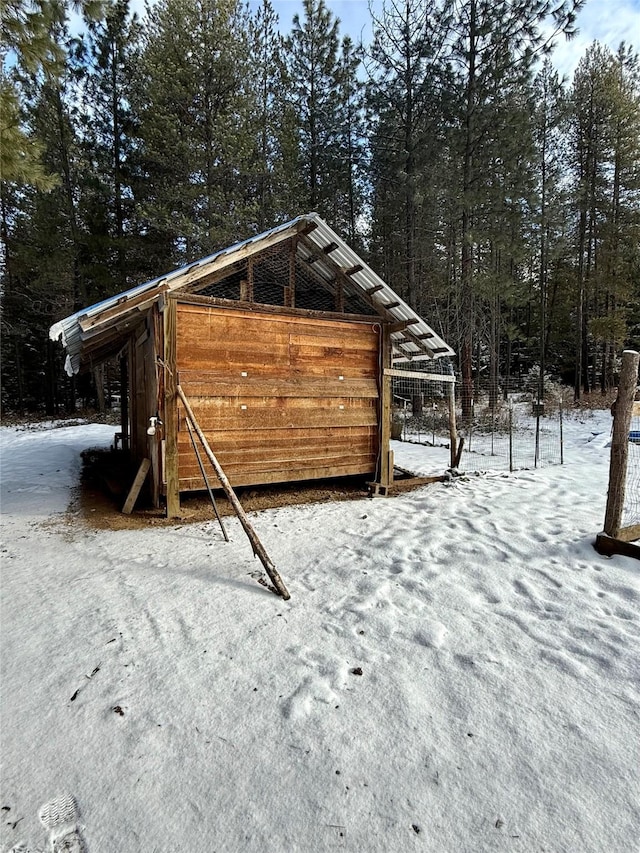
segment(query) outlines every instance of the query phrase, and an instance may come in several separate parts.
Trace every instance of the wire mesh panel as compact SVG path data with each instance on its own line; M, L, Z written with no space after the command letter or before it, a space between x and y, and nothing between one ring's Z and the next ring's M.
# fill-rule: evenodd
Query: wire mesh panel
M224 276L199 289L200 294L216 298L249 301L261 304L284 307L294 307L317 311L338 312L375 316L376 312L363 297L357 286L343 277L338 279L328 266L325 258L301 245L294 246L289 239L264 250L252 257L238 262L228 269Z
M506 395L503 389L476 389L471 414L463 416L458 400L456 404L457 434L464 442L459 468L466 471L513 470L563 464L562 430L563 406L561 394L550 394L543 402L528 390L510 391ZM447 383L405 377L393 380L394 407L393 437L432 446L448 446L450 439L450 415ZM444 359L440 370L447 372L451 369ZM439 369L429 362L428 371ZM458 397L460 385L456 383L456 393Z
M403 370L413 375L394 375L392 382L392 438L436 446L448 443L450 431L449 404L448 400L453 376L453 369L448 359L439 359L434 361L396 362L396 367L400 374ZM444 377L441 381L436 378L439 374ZM423 373L424 377L415 375Z
M622 520L622 527L629 527L640 524L640 414L635 413L640 404L636 403L630 425L625 497Z
M495 406L476 406L472 417L463 421L459 427L459 432L466 439L462 465L466 470L512 470L562 464L562 407L546 412L539 406L520 398L524 395L517 395L516 399L511 398Z

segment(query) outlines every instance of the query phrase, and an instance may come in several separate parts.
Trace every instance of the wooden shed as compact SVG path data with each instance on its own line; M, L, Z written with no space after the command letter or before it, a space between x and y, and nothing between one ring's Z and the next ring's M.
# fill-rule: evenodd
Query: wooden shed
M67 372L81 372L119 355L122 379L122 439L136 460L150 459L152 499L158 506L164 496L169 517L179 514L179 493L205 488L176 389L179 382L209 443L232 485L252 485L362 475L383 486L390 484L394 469L389 449L392 376L399 371L395 364L453 355L452 349L316 214L311 213L74 314L51 327L51 338L61 340L67 351ZM439 372L431 378L452 382L453 377Z

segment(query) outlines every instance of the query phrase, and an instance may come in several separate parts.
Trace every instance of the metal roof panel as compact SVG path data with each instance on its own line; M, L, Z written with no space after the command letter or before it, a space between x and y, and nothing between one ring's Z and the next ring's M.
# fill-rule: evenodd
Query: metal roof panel
M349 273L348 278L370 304L384 316L392 318L399 322L411 321L409 332L411 336L429 335L422 341L403 340L403 332L392 333L391 338L396 347L394 359L406 361L408 355L414 360L454 355L453 351L444 340L395 293L330 227L316 212L299 217L191 263L79 311L53 324L49 333L52 340L60 340L67 351L65 368L70 375L79 371L82 362L83 346L83 331L80 322L95 317L94 329L101 324L100 316L107 311L112 318L115 307L117 317L137 309L140 301L135 298L148 292L149 300L142 300L147 307L165 291L175 291L195 280L235 262L237 255L248 256L260 250L262 243L272 245L300 232L304 227L306 241L320 250L316 266L320 274L329 281L333 278L336 266L344 271L359 269ZM302 255L309 258L310 252L302 242L299 246ZM327 247L336 245L330 253L324 251ZM378 288L374 294L366 293L372 288ZM397 348L402 340L402 350ZM313 226L308 232L305 226Z

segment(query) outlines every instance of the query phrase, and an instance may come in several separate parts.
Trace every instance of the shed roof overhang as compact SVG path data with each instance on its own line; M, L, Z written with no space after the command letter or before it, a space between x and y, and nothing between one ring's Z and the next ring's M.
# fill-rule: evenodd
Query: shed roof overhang
M296 237L296 252L304 261L313 258L314 271L331 286L338 278L348 279L367 303L390 324L394 361L408 362L454 355L450 346L420 317L315 213L310 213L152 280L84 309L54 324L49 331L51 339L61 341L67 352L65 367L69 376L116 355L134 330L142 321L149 308L165 294L180 291L192 292L198 289L198 283L210 280L211 276L291 237Z

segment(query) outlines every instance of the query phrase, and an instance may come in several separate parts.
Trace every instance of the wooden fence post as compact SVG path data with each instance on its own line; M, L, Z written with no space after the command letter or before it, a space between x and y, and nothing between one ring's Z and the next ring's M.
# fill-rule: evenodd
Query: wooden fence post
M622 356L622 364L617 398L614 407L614 418L611 448L609 484L604 526L604 533L613 538L617 538L620 531L624 506L627 470L629 434L633 405L638 379L639 352L625 349Z
M458 444L456 420L455 395L455 384L452 382L449 387L448 401L449 413L450 450L450 468L456 468L460 461L458 450Z
M393 483L393 461L391 457L390 447L392 408L392 377L385 373L385 369L391 367L392 363L390 331L385 323L382 328L381 353L382 370L380 380L381 384L380 397L380 484L386 488Z
M165 448L166 514L168 518L180 517L178 438L177 371L176 353L177 345L176 337L177 323L177 299L167 294L164 315L164 352L165 386L164 416Z

